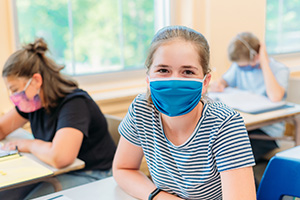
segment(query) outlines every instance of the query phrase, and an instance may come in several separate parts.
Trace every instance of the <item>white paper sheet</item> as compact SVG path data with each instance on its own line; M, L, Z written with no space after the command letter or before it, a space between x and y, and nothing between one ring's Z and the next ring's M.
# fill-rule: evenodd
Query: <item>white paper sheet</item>
M220 101L233 108L243 112L250 113L256 113L274 109L281 107L282 107L287 104L286 103L285 101L275 102L270 101L267 97L260 95L255 94L250 92L228 87L229 88L225 88L224 92L209 92L207 96L216 101Z

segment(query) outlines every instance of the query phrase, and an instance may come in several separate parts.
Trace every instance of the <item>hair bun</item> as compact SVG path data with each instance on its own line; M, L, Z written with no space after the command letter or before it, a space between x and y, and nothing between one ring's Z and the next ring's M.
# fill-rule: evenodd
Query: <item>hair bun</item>
M37 38L34 43L30 43L28 44L24 47L26 50L34 52L42 55L45 54L45 53L48 49L46 42L41 38Z

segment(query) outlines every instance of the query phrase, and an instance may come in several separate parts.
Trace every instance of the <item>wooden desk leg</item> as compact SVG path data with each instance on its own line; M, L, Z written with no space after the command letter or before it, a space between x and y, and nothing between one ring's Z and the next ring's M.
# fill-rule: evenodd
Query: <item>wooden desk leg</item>
M298 115L294 117L295 133L295 141L296 145L295 143L296 146L300 145L300 115Z
M45 180L45 182L47 182L53 185L55 192L61 191L62 190L62 186L56 177L51 177Z

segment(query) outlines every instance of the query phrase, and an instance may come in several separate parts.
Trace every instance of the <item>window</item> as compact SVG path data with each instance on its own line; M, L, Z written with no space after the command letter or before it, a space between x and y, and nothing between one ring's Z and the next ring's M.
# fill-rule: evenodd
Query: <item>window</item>
M50 56L58 63L65 65L64 73L71 75L84 75L100 73L115 72L144 68L144 62L147 50L153 36L157 29L167 24L166 19L162 14L169 14L165 12L156 13L166 6L167 1L155 0L52 0L14 0L15 16L17 34L16 34L18 46L32 41L38 37L43 37L46 41L51 52Z
M266 21L266 42L268 53L273 54L282 54L289 53L300 52L300 0L267 0Z

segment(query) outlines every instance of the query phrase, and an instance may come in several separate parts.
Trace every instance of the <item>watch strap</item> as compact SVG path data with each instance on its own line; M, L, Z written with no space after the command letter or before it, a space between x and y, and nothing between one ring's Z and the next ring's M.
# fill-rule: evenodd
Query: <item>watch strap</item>
M153 200L154 197L161 191L163 191L161 189L157 188L151 192L148 198L148 200Z

